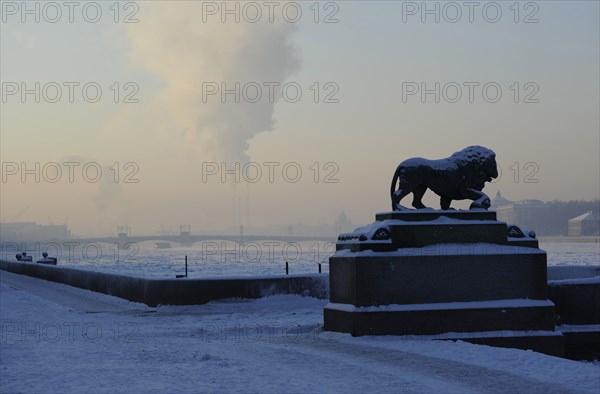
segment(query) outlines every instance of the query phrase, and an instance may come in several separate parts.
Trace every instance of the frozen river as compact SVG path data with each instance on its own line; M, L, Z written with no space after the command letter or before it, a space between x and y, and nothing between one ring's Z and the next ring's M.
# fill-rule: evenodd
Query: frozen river
M181 247L174 244L169 249L155 249L155 242L143 242L130 245L129 249L118 249L115 244L104 243L78 244L75 239L72 244L37 246L29 248L29 254L37 259L45 249L52 256L58 256L59 265L78 268L150 278L171 278L184 273L185 269L184 258L188 255L188 275L192 278L234 276L276 276L285 274L285 261L289 262L289 274L306 274L319 272L319 262L323 273L328 272L328 259L335 250L335 243L313 241L289 243L266 240L241 244L236 242L219 240L196 243L188 247ZM548 265L591 265L600 266L600 243L545 243L541 242L540 247L548 252ZM14 261L14 250L5 250L2 257L7 260Z
M185 256L188 256L188 276L194 278L232 276L267 276L286 275L285 263L288 262L290 274L318 273L320 262L323 273L328 272L328 259L335 250L335 243L314 241L289 243L285 242L268 240L244 243L221 240L200 242L184 247L172 242L170 248L156 250L154 241L131 243L127 249L119 249L116 244L104 243L78 244L74 239L71 244L35 245L27 248L34 261L46 250L50 256L58 256L58 265L149 278L170 278L185 272ZM15 249L3 251L3 259L15 262Z

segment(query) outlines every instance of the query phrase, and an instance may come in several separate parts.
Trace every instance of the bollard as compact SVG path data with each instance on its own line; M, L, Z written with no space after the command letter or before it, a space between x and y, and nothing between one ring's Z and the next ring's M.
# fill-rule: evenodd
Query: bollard
M322 267L321 263L318 263L318 272L321 273L322 273Z
M289 265L287 261L286 260L285 267L286 275L289 275Z
M185 275L176 275L176 278L183 278L188 276L188 270L187 255L185 255Z

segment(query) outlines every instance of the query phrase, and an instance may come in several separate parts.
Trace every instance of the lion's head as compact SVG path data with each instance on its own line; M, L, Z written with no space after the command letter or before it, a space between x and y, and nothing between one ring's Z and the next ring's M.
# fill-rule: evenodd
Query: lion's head
M472 187L478 190L482 190L485 182L489 182L498 177L497 164L495 158L495 152L487 148L476 145L467 147L460 151L453 154L450 159L454 161L461 170L465 178L469 180L467 187Z

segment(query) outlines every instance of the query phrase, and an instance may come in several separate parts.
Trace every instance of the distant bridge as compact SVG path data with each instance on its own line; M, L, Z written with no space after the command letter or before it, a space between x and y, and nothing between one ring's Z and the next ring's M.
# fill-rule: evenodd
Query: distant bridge
M264 241L275 241L287 243L306 242L314 241L333 242L337 241L336 237L332 236L328 237L322 236L305 236L289 235L285 236L279 235L217 235L193 235L189 234L171 235L159 235L133 236L121 233L116 237L73 238L68 242L89 243L109 243L113 244L117 243L122 246L133 243L138 243L147 241L162 242L169 242L178 243L184 246L189 246L197 242L214 241L229 241L241 243Z

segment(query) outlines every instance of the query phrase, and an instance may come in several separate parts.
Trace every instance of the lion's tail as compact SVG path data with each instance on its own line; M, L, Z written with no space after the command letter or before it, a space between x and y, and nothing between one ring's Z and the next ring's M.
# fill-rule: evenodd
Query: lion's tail
M395 205L394 196L396 189L397 185L400 174L400 166L398 166L394 174L392 179L390 192L390 196L392 200L392 204Z

